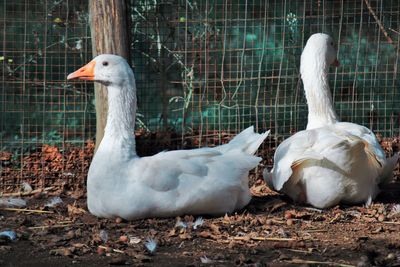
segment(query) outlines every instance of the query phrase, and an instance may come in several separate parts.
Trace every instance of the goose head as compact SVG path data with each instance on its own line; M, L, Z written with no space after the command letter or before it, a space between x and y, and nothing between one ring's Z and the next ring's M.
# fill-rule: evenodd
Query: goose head
M67 79L69 80L73 79L88 80L98 82L107 86L111 86L114 88L121 88L126 87L126 83L134 80L132 71L126 60L122 57L117 55L107 54L103 54L97 56L91 61L87 64L74 72L68 75Z
M329 35L322 33L316 33L311 36L308 40L304 49L301 56L301 63L300 70L302 77L308 73L315 75L315 68L323 69L326 70L331 65L335 66L339 66L339 62L336 55L337 53L335 48L333 39Z

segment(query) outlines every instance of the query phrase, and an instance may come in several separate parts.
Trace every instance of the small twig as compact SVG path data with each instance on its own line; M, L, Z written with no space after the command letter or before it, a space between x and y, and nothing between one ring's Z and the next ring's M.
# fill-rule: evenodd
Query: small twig
M304 251L306 250L291 249L286 249L293 252L297 252L306 254L310 254L313 252L309 250Z
M115 249L111 248L113 252L122 253L120 254L125 254L125 252L121 250L117 249ZM98 247L103 249L107 249L107 247L100 245Z
M387 221L384 221L381 223L388 224L400 225L400 222Z
M339 213L338 213L333 217L335 218L333 218L328 222L331 223L335 222L340 218L341 214Z
M33 190L29 192L23 192L5 193L0 193L0 197L9 197L24 196L35 195L33 194L49 191L51 190L55 187L47 187L43 189L42 188Z
M264 241L294 241L297 239L289 238L285 238L271 237L267 238L269 237L254 237L250 238L253 240Z
M380 29L386 38L388 42L388 43L393 44L393 41L390 36L389 36L382 23L377 16L371 6L368 0L364 0L370 13L371 13L378 25Z
M72 226L79 226L86 225L83 223L67 223L65 224L50 225L36 226L32 227L28 227L29 230L41 229L52 228L60 228Z
M39 55L39 52L34 52L36 53L31 54L29 58L23 61L24 62L18 65L12 70L14 74L18 69L19 69L26 64L31 63L35 56ZM65 40L56 42L49 45L44 48L44 50L46 50L50 48L59 44L66 44L67 41L74 39L91 39L91 37L72 37Z
M285 238L269 237L250 237L251 240L260 241L295 241L295 239L291 238ZM232 239L237 240L245 240L248 238L244 237L235 237Z
M351 265L338 263L334 262L326 262L318 261L306 260L298 259L295 259L291 260L287 260L283 262L298 264L316 264L327 265L343 267L355 267L355 265Z
M327 232L327 230L319 229L312 229L308 230L305 230L301 232L310 233L325 232Z
M286 224L286 221L281 220L277 219L270 219L273 224Z
M395 33L400 35L400 32L395 30L391 28L388 28L389 30Z
M323 211L323 210L315 208L309 207L305 207L304 209L315 212L322 213Z
M162 45L160 46L163 48L171 55L172 55L182 68L189 72L190 70L182 61L177 53L175 53L171 50L165 45L162 42L158 44ZM157 42L157 40L153 37L146 34L145 33L138 30L137 33L141 34L151 39L152 41Z
M0 210L8 211L23 212L38 213L42 213L51 214L55 212L52 211L36 210L27 209L23 208L24 209L16 208L0 208Z

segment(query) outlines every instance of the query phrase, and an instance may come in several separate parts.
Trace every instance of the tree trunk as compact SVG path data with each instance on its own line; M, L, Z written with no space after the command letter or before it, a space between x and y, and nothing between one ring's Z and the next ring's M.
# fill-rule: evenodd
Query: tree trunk
M127 5L126 0L109 0L105 1L101 0L90 0L89 4L91 36L92 38L92 48L93 56L101 54L116 54L126 58L130 63L129 56L129 32L127 12ZM104 135L104 130L106 123L108 103L107 102L107 93L106 88L102 85L95 83L95 95L96 117L96 150Z

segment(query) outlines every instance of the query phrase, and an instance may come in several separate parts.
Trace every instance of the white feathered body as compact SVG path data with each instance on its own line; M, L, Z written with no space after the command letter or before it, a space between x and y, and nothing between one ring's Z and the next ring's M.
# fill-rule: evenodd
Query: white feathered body
M324 208L331 207L340 203L370 203L375 197L379 191L379 185L389 180L398 157L397 155L387 160L383 151L372 132L364 127L356 124L340 122L333 125L299 132L284 141L278 148L274 157L275 164L271 173L265 172L266 181L272 187L288 195L296 201L310 204L318 208Z
M249 203L251 197L248 185L248 171L256 167L261 159L253 155L268 133L262 134L255 134L251 126L227 144L219 147L163 152L150 157L123 157L118 147L123 146L126 141L119 141L115 137L111 140L106 136L95 155L88 174L88 206L91 213L100 217L121 217L127 219L134 219L150 217L167 217L185 214L205 214L218 215L231 212L242 208Z
M271 172L264 171L264 178L271 187L288 195L296 201L308 203L318 208L327 208L341 203L370 203L379 191L379 185L389 181L398 159L397 153L391 158L387 159L374 134L364 126L345 122L340 122L334 108L328 80L328 70L331 63L338 63L332 39L327 34L314 34L308 40L301 57L301 65L300 69L309 110L307 128L299 132L282 142L277 149L274 158L274 166Z

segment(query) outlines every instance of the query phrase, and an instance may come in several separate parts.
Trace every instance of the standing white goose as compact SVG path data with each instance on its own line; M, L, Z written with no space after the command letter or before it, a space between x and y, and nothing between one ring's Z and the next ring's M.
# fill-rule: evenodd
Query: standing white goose
M300 70L308 106L308 122L306 130L301 131L282 142L277 149L274 158L274 165L271 172L264 170L264 178L269 186L290 196L293 200L310 204L318 208L326 208L342 203L354 204L359 203L370 203L379 191L379 186L390 179L398 158L398 153L391 158L387 159L374 134L366 127L351 123L340 122L333 106L331 93L328 83L328 70L330 65L338 65L333 40L328 34L316 33L309 38L301 56L301 65Z
M135 148L134 128L136 111L136 86L133 72L125 60L121 56L103 54L98 56L85 66L70 74L67 79L78 78L84 80L92 80L106 85L108 90L108 115L104 136L93 159L89 169L87 185L88 207L91 213L99 217L120 217L126 219L134 219L152 217L165 217L189 214L207 214L216 215L234 211L247 205L251 198L248 186L248 171L258 165L260 158L253 156L259 146L267 136L268 132L261 134L254 133L253 127L249 127L238 135L228 144L213 148L202 148L198 149L163 152L150 157L138 157Z

